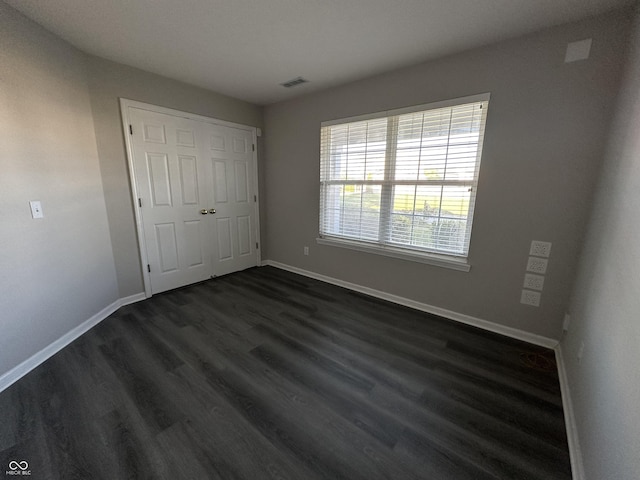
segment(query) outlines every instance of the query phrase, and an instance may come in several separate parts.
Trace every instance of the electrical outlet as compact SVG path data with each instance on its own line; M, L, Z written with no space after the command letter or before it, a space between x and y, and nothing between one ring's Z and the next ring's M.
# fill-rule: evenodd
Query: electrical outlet
M544 284L544 276L540 275L526 273L525 276L523 288L542 291Z
M541 293L529 290L523 289L521 295L520 303L527 305L538 307L540 305Z
M33 219L36 219L43 218L43 214L42 210L41 203L40 201L35 200L29 202L32 216Z
M533 272L538 274L542 274L546 273L548 262L548 260L541 258L533 257L529 257L528 259L526 271Z
M305 256L308 256L309 254L309 248L308 246L304 246L304 247L303 251Z
M581 342L577 355L578 364L579 362L580 364L584 353L584 349L585 347L584 342Z
M550 254L551 246L552 246L551 242L546 242L533 240L531 243L529 255L548 258Z

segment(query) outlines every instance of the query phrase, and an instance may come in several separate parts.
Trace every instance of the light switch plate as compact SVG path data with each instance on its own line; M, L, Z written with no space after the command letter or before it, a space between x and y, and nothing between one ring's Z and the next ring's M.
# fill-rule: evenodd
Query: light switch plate
M41 202L36 200L37 201L30 201L30 206L31 210L32 218L36 219L43 218L43 214L41 204Z

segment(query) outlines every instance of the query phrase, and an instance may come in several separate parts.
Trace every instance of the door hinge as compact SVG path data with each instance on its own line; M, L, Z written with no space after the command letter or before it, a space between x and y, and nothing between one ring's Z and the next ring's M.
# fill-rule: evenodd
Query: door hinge
M256 249L259 249L259 244L260 243L256 242Z
M254 195L254 202L257 202L257 195Z
M252 144L252 151L255 151L255 144Z
M138 201L139 207L142 207L142 199L140 198L138 198Z
M133 135L133 129L131 124L130 123L129 128L130 134Z
M151 270L150 271L150 266L148 263L147 267L149 274Z

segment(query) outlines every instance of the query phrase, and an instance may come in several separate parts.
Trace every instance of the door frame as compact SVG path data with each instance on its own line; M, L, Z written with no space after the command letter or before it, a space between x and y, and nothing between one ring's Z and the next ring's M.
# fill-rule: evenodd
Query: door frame
M150 275L146 267L149 263L144 234L141 209L139 205L137 186L133 161L133 146L129 128L130 123L129 112L130 107L192 120L245 130L251 133L253 145L252 155L254 192L256 199L254 206L255 211L256 241L259 246L256 250L257 256L257 265L261 265L260 212L260 205L257 146L258 128L251 126L230 122L218 119L141 102L124 98L119 98L123 133L124 137L128 164L129 176L131 187L132 201L135 217L137 237L140 259L140 265L144 283L145 298L152 297Z

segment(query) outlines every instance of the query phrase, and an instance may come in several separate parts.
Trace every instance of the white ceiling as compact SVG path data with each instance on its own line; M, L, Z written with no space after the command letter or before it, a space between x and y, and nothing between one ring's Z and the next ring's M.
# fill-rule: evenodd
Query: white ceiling
M4 0L10 5L85 52L146 70L258 104L267 104L401 67L579 19L633 3L633 0ZM302 75L310 82L287 90L278 84Z

